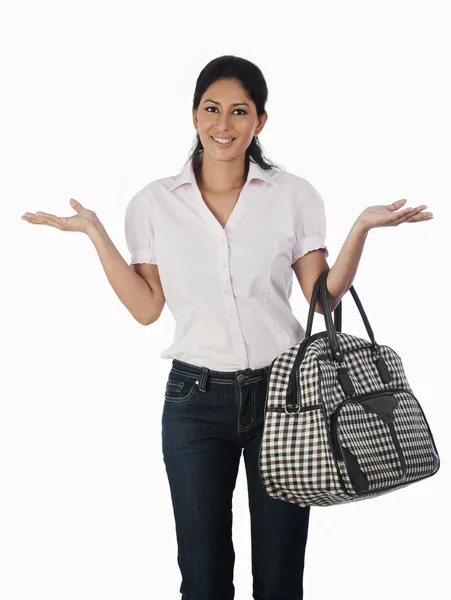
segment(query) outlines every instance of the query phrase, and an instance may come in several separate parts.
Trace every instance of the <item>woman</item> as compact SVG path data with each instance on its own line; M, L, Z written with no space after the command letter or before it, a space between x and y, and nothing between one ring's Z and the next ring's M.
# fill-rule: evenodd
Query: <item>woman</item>
M246 468L251 522L253 593L254 600L300 600L303 596L303 571L310 509L272 498L263 487L259 477L259 455L269 371L272 360L304 337L305 332L292 313L289 305L293 270L308 302L318 275L328 268L325 240L326 221L323 200L310 182L265 161L257 138L266 124L267 87L261 71L252 62L233 56L223 56L208 63L197 80L193 103L193 122L197 131L196 146L181 174L151 182L131 199L126 210L125 231L132 264L125 263L94 212L71 199L76 215L62 218L42 212L22 216L30 223L45 224L67 231L80 231L90 236L114 291L136 320L146 326L157 321L166 302L177 322L174 343L160 355L172 359L162 417L162 449L172 498L178 546L178 562L182 576L182 600L231 600L236 595L233 583L232 500L242 449ZM367 207L357 218L326 280L332 311L352 284L367 234L371 228L428 220L427 206L400 210L407 200L397 200L393 204ZM318 301L315 311L323 313Z

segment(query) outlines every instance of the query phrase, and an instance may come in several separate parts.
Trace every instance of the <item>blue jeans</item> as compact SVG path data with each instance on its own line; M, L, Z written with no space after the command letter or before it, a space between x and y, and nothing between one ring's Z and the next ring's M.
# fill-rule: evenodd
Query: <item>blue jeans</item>
M174 514L178 549L177 558L182 577L180 591L183 600L232 600L235 596L233 577L235 556L232 538L232 497L243 448L249 500L251 535L253 590L253 600L303 600L303 573L310 509L273 498L266 491L260 479L258 464L260 445L263 432L265 405L270 366L255 370L249 369L231 372L215 371L173 359L167 383L162 419L162 450L169 483Z

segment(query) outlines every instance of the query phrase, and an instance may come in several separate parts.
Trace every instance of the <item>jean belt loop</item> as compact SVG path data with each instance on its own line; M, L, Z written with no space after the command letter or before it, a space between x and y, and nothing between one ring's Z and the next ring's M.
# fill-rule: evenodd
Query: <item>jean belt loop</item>
M205 367L200 367L201 371L198 389L198 391L206 392L206 385L209 372L209 369Z

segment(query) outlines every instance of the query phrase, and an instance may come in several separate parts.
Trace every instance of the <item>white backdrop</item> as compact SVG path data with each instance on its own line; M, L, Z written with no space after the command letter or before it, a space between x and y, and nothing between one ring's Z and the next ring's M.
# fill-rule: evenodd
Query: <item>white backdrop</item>
M329 262L332 266L353 222L365 207L407 198L406 207L426 204L434 220L370 230L354 283L378 342L390 346L401 356L410 383L428 419L442 462L438 475L377 499L339 507L312 508L304 576L305 600L449 599L449 503L450 399L448 374L450 353L449 300L449 260L451 96L449 85L450 25L447 2L312 2L164 3L43 0L2 5L0 23L2 59L1 157L2 357L0 436L0 595L3 600L113 600L179 600L180 577L171 500L161 450L161 422L165 385L172 361L160 359L160 352L171 344L175 323L167 305L156 324L141 327L122 305L109 284L89 237L21 221L23 212L46 211L63 217L75 214L69 203L71 196L96 212L123 257L129 259L124 234L124 208L134 194L152 180L179 173L188 156L195 135L190 107L197 75L211 59L229 53L257 63L269 86L268 119L260 140L267 158L310 181L322 195L327 211ZM250 600L252 587L249 518L245 472L242 461L234 494L235 600ZM350 293L343 299L343 332L368 337ZM308 305L294 276L292 306L301 323L306 324ZM313 332L325 329L323 317L316 313Z

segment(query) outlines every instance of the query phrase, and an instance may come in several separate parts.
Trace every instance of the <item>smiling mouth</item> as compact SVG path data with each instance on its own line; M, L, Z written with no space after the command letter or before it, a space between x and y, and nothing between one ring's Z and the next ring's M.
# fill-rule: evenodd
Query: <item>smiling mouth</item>
M234 141L237 139L232 137L230 142L219 142L212 136L211 135L211 139L217 143L222 145L226 145L230 144Z

